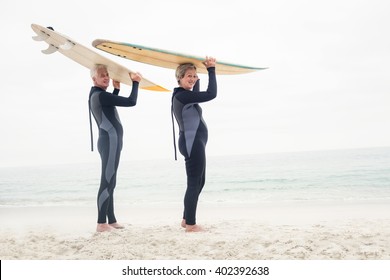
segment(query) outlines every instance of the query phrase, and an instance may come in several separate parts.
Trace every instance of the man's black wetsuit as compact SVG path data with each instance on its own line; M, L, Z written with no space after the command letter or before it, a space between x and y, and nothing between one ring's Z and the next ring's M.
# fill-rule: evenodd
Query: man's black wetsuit
M129 97L124 97L118 96L119 90L116 88L112 94L94 85L91 89L89 97L89 105L99 129L98 150L100 154L102 163L101 180L97 198L98 214L98 223L106 223L107 219L109 224L116 222L114 211L114 207L113 194L116 183L117 167L118 169L123 140L123 129L115 106L122 106L126 107L135 106L137 101L139 83L134 80L131 93Z
M216 97L217 93L217 84L216 80L215 67L208 67L209 82L207 91L199 91L199 83L197 82L192 91L179 87L174 89L172 100L172 109L179 126L180 131L178 143L180 152L185 158L187 178L187 188L184 199L184 212L183 217L188 225L196 225L196 211L199 194L200 194L205 183L205 174L206 162L205 149L208 138L208 132L206 124L202 116L202 110L198 103L210 101Z

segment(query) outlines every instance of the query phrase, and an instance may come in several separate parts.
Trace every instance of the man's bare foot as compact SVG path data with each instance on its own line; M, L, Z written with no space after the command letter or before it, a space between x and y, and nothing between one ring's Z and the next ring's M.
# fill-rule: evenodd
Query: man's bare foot
M117 223L112 223L108 225L116 229L122 229L126 228L122 225Z
M184 231L189 232L201 232L205 230L201 227L197 225L186 225L186 230Z
M106 223L99 224L98 222L96 230L98 232L104 232L113 230L114 228Z
M186 228L186 221L184 218L181 223L181 227Z

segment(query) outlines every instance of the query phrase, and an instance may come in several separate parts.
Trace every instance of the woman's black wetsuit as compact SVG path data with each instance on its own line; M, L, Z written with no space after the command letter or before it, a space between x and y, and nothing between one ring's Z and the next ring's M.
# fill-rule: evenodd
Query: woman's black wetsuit
M172 109L179 126L180 131L178 144L180 153L185 157L186 170L187 176L187 188L184 199L184 212L183 217L188 225L196 225L196 210L199 196L205 183L206 159L205 152L205 148L208 138L208 132L206 124L202 116L202 110L198 103L210 101L216 97L217 93L217 84L216 80L215 67L208 67L209 82L207 91L199 91L199 82L195 85L192 91L179 87L174 89L172 100Z
M116 88L112 94L96 86L92 87L89 96L89 103L90 109L95 119L99 129L98 150L100 154L102 165L100 186L97 199L98 213L98 223L106 223L107 219L109 224L116 222L114 211L114 204L113 195L116 182L116 178L123 141L123 128L117 111L115 106L122 106L126 107L135 106L137 101L139 83L134 80L131 93L129 97L124 97L118 96L119 90Z

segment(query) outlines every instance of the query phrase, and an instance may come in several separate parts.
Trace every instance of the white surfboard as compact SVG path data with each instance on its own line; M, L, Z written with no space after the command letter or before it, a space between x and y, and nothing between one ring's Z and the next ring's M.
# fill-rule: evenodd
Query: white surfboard
M130 70L123 66L109 59L86 47L78 43L74 40L53 30L50 28L46 28L36 24L32 24L31 26L33 30L37 35L33 37L34 40L39 41L44 41L50 46L41 52L45 54L51 54L55 52L58 52L85 67L90 69L97 64L102 64L107 66L107 69L111 78L125 84L132 86L132 81L129 76L129 73L134 73L134 71ZM140 83L140 88L142 89L154 91L170 91L152 82L143 77Z

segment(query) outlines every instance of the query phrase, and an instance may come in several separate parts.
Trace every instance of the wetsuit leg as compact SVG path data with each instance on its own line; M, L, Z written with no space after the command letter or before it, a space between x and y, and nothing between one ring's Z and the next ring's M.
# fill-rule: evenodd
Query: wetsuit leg
M206 160L205 151L206 139L197 138L194 142L190 158L185 151L184 147L182 146L184 141L179 141L179 148L181 152L185 157L186 168L187 178L187 187L184 199L184 212L183 217L188 225L196 225L196 212L198 201L199 196L202 190L205 183L205 174Z
M113 195L116 184L116 180L117 170L119 162L121 148L118 144L116 151L110 150L109 137L99 137L98 144L98 149L101 157L102 167L100 187L98 193L97 201L98 211L98 223L106 223L108 218L108 223L115 223L116 221L114 210L114 202ZM107 172L107 170L111 165L113 168L113 173ZM110 163L109 160L114 160L114 163ZM109 155L114 152L115 154L112 156Z
M117 172L115 172L115 173L112 180L113 180L112 185L112 192L110 196L109 207L108 205L107 214L108 222L109 224L118 222L117 221L114 212L114 192L116 185L116 178Z

